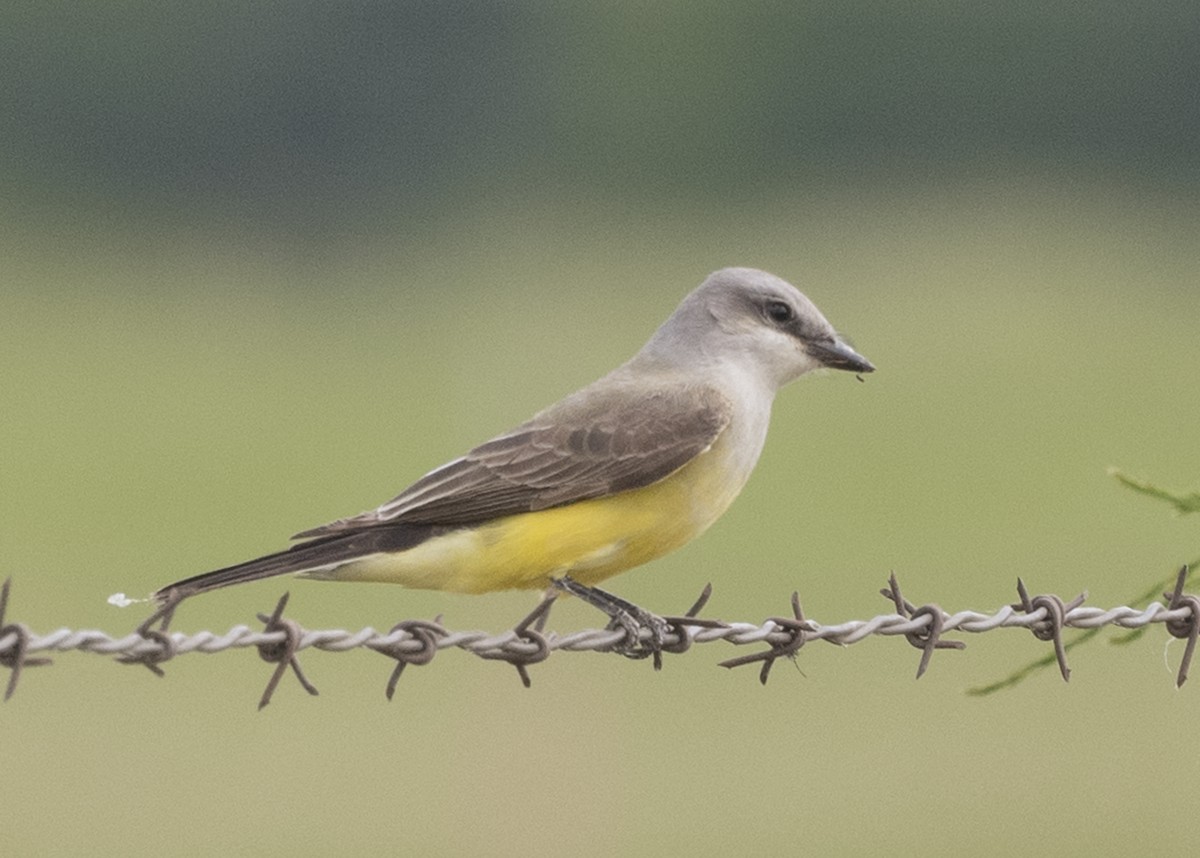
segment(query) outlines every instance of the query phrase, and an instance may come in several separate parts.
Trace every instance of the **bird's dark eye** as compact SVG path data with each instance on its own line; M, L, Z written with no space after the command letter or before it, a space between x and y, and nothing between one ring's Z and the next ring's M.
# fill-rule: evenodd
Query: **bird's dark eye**
M765 312L769 319L778 324L784 324L790 322L794 319L794 311L790 305L781 301L772 300L765 303Z

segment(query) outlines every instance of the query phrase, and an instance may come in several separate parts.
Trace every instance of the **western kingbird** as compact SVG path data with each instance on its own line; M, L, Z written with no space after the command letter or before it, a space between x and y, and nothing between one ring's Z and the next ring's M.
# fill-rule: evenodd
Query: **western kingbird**
M743 488L763 449L774 395L783 384L823 366L865 374L874 366L844 342L814 304L790 284L764 271L729 267L714 273L686 297L635 356L607 375L535 415L531 420L429 473L379 508L296 534L303 541L290 549L172 583L153 594L165 612L184 598L221 587L287 573L328 580L392 582L415 588L475 593L517 588L547 589L558 579L570 579L584 589L682 546L712 525Z

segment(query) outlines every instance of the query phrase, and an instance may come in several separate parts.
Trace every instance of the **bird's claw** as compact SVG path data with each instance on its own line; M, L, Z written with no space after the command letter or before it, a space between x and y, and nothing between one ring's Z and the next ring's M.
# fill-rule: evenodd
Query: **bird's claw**
M661 664L661 656L668 633L673 630L670 621L646 610L633 603L600 589L581 584L567 576L551 580L555 589L576 596L604 613L610 618L605 630L622 630L625 637L611 646L611 650L632 659L654 658L657 670ZM643 629L649 629L648 639L643 640Z

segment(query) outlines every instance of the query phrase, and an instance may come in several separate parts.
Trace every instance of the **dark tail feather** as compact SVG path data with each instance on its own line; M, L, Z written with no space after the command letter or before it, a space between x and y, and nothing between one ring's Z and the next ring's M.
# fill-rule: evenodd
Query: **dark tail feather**
M347 562L376 553L405 551L448 529L429 525L392 524L374 526L364 530L315 539L281 551L238 564L193 576L160 588L151 596L160 607L176 604L188 597L220 588L289 573L298 573Z

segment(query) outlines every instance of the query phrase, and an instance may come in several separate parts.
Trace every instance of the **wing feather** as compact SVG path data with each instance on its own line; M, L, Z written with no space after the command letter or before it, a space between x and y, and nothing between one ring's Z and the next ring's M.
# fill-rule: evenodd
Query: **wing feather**
M463 526L497 517L548 508L647 486L669 475L711 447L730 421L731 403L711 387L666 387L639 395L615 386L578 392L515 429L482 444L461 457L421 477L398 496L374 510L300 533L297 538L323 537L393 523Z

